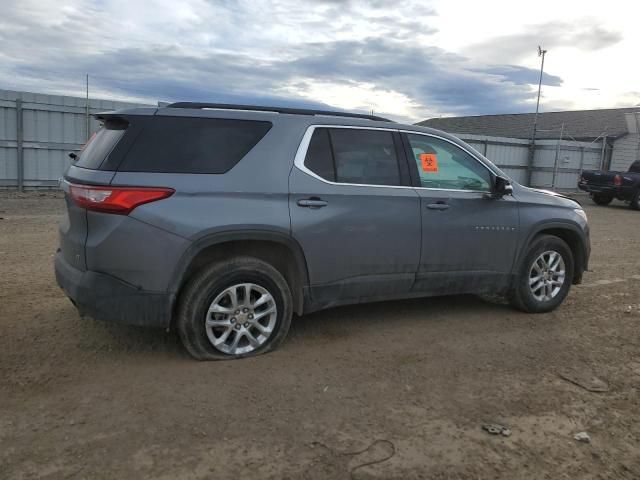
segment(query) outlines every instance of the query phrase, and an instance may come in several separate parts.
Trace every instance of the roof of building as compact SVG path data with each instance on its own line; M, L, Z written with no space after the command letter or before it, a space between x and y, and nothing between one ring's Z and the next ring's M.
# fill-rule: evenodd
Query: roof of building
M627 108L549 112L539 113L536 138L558 138L564 122L564 136L569 139L573 138L577 140L594 139L604 134L610 137L618 137L628 133L625 113L640 112L640 106ZM534 116L533 112L524 114L510 114L432 118L418 123L417 125L430 127L457 134L470 134L529 139L532 134Z

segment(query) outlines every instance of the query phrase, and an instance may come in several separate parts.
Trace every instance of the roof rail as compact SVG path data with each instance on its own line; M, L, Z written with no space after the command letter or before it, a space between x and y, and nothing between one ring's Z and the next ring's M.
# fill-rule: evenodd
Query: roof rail
M279 107L258 106L248 105L226 104L211 103L191 102L178 102L166 105L166 108L201 109L214 109L235 110L258 111L300 115L319 115L358 118L377 121L392 122L390 119L372 115L333 111Z

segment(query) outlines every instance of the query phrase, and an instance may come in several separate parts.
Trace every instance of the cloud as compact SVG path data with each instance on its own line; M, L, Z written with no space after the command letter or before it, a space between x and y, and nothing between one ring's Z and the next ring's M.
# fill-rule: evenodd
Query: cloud
M623 108L632 106L631 107L635 106L640 107L640 91L631 91L621 92L619 97L614 106L615 107L619 107Z
M532 85L537 84L540 79L539 74L539 70L515 65L498 65L478 68L473 70L486 74L497 75L506 78L511 82L518 85ZM553 75L543 72L542 81L543 85L556 86L560 86L562 83L562 79L558 76Z
M326 108L329 102L333 107L371 110L403 120L418 120L440 114L468 114L518 112L530 105L538 78L537 71L506 62L484 64L429 44L429 38L435 31L429 21L437 12L420 2L407 2L403 10L412 12L411 17L403 16L394 0L378 0L374 2L327 0L314 2L243 0L223 2L153 0L143 5L123 0L105 0L99 4L78 0L70 0L63 9L51 0L30 4L26 1L6 7L0 20L0 83L16 89L47 90L63 93L82 93L84 75L89 72L92 94L144 100L194 100L241 103L259 103ZM549 85L561 85L561 78L547 73L542 80Z
M495 36L471 45L464 49L464 53L468 56L490 62L509 63L516 63L525 58L535 54L536 45L541 45L546 49L551 50L559 48L571 48L584 51L604 49L614 45L621 41L623 37L621 33L601 27L600 20L593 18L579 18L572 22L558 21L526 26L517 34Z
M426 48L389 40L371 38L360 41L332 42L305 46L309 55L289 64L295 74L328 81L352 81L375 84L383 88L403 93L416 102L418 107L428 111L436 111L461 114L509 112L521 110L531 98L531 84L537 83L537 72L524 67L498 66L484 69L477 67L464 57L452 54L436 47ZM544 78L553 84L560 84L561 78L548 75Z

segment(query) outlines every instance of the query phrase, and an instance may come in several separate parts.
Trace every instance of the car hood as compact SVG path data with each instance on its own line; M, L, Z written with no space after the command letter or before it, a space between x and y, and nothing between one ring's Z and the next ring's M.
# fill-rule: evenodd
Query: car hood
M513 189L516 194L518 199L522 201L526 201L532 203L538 203L554 205L570 208L576 208L582 205L576 200L568 196L548 190L526 187L518 185L517 189Z

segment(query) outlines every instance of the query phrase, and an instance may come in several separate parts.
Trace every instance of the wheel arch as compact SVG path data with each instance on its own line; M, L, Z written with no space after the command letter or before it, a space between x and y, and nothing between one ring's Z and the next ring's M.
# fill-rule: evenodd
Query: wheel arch
M175 269L169 289L172 298L171 305L172 317L175 317L175 310L177 306L177 300L184 286L194 274L206 265L221 259L239 255L256 257L273 265L285 278L291 290L294 304L294 312L299 315L303 313L305 287L309 282L308 270L305 257L301 247L292 237L284 233L264 230L241 230L220 232L208 235L195 241L184 253Z
M543 235L550 235L555 236L565 241L571 250L574 258L574 273L572 281L573 284L581 284L583 273L588 267L588 261L589 253L585 234L579 226L572 223L564 222L555 222L551 223L544 223L536 226L529 234L520 253L517 263L517 270L519 272L529 247L536 237Z

